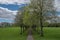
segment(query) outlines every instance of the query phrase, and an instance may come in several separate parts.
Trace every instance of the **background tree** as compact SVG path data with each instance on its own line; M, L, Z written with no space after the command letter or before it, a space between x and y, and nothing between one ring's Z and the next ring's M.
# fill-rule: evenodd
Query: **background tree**
M15 20L15 23L18 27L19 25L21 29L21 33L19 34L22 34L24 29L23 24L23 15L25 15L21 12L24 12L23 8L25 7L22 7L21 10L18 10Z

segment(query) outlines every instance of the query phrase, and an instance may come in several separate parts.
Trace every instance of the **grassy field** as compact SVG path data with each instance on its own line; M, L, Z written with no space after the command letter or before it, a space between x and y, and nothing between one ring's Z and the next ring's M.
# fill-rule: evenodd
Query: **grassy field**
M25 32L23 35L20 35L20 28L18 27L13 27L11 28L0 28L0 40L26 40L27 35L26 34Z
M40 37L40 35L35 32L34 33L36 34L33 34L34 38L34 40L60 40L60 27L56 28L56 27L51 28L53 27L45 27L44 30L44 37Z
M20 28L18 27L9 27L11 28L7 27L9 28L0 28L0 40L26 40L27 36L27 32L22 35L20 35ZM60 27L55 28L57 27L44 27L44 37L40 37L40 34L37 34L37 32L33 32L33 34L34 40L60 40Z

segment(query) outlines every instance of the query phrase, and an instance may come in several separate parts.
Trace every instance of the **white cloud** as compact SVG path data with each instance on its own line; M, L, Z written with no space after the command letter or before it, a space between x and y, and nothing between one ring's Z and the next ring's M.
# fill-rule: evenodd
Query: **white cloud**
M16 15L17 11L18 10L14 11L10 10L7 8L0 7L0 12L2 12L3 11L8 13L9 12L14 15Z
M18 11L12 11L6 8L0 7L0 18L5 18L13 20L14 19L17 12Z
M0 4L19 4L23 3L23 4L28 2L28 0L0 0Z
M55 0L55 5L56 3L55 7L57 8L57 11L60 11L60 0Z

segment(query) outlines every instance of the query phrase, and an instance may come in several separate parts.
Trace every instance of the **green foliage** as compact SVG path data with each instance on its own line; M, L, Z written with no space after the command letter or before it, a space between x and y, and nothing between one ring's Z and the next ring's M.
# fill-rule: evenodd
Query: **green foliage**
M43 25L43 27L48 27L49 23L50 22L44 22ZM50 27L51 27L51 26L50 25Z
M28 9L26 7L27 10L24 11L23 22L23 24L28 25L30 25L30 15Z

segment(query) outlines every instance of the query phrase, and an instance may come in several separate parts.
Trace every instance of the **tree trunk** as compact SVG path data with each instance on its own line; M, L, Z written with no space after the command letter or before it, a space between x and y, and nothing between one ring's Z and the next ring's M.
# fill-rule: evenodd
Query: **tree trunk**
M22 34L22 28L21 26L21 30L20 34Z
M42 17L43 19L42 15L40 15L41 19L40 17L40 23L41 31L40 29L41 37L43 37L43 26ZM42 13L41 12L41 14L42 14Z
M40 21L41 31L40 29L41 37L45 36L43 34L43 14L42 16L43 12L43 0L41 0L41 5L40 10L41 8L40 15Z
M23 34L24 32L24 25L23 27Z
M41 29L40 34L41 32L41 37L45 36L43 34L43 17L42 12L43 14L42 9L43 5L41 8L40 17L40 25Z
M40 29L41 37L45 36L43 34L43 27L42 20L40 18L41 23L40 21L41 31Z

